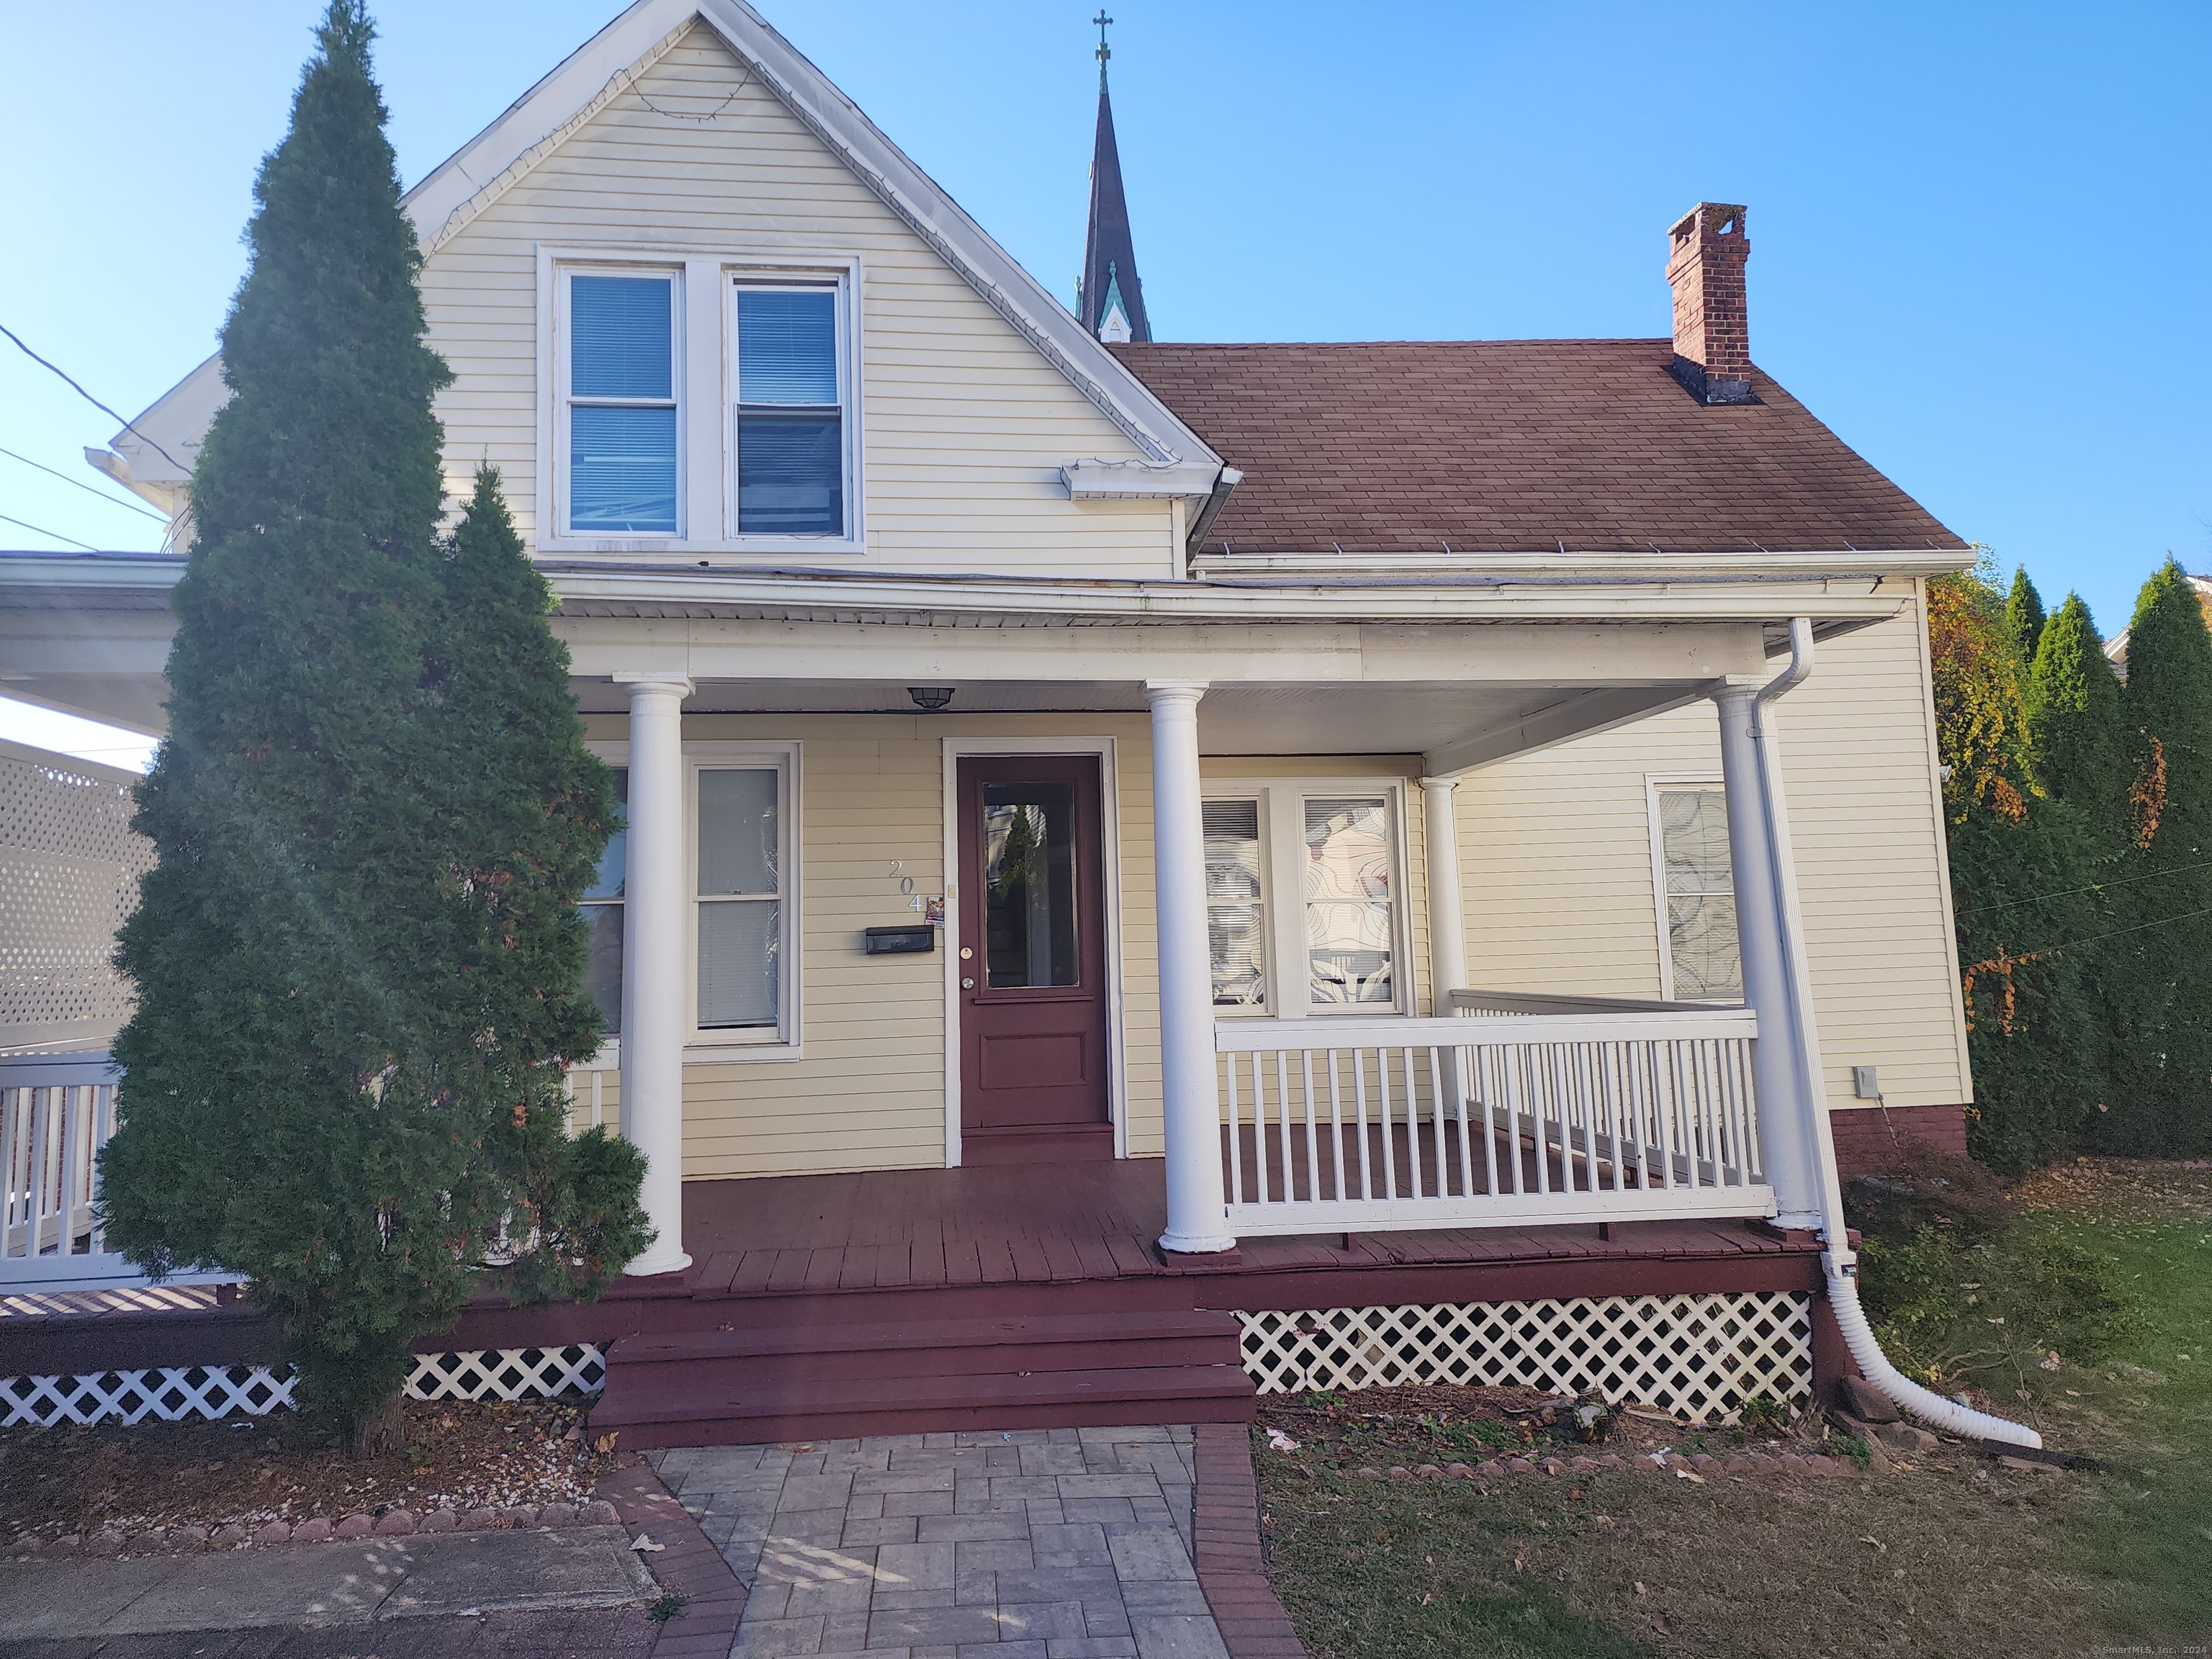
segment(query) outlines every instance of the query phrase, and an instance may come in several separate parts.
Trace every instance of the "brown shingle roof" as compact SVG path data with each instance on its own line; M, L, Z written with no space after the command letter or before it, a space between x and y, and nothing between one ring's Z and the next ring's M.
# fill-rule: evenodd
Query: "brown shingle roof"
M1966 544L1761 373L1753 371L1756 404L1705 406L1671 376L1668 340L1561 340L1524 342L1204 344L1157 342L1111 348L1170 407L1246 477L1206 536L1206 550L1396 552L1575 550L1789 551L1959 548Z

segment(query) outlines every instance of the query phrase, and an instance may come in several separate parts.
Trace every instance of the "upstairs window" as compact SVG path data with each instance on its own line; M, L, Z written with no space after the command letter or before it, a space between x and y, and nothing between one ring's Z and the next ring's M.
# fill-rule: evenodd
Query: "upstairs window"
M839 291L835 286L774 286L741 280L733 283L737 528L739 535L843 537L847 533L848 442Z
M568 322L565 376L566 528L584 536L675 535L678 531L678 404L677 368L678 283L675 273L615 274L579 270L567 273Z
M1742 997L1740 952L1724 790L1717 787L1657 784L1652 790L1655 860L1661 908L1662 993L1670 1000L1738 1002Z

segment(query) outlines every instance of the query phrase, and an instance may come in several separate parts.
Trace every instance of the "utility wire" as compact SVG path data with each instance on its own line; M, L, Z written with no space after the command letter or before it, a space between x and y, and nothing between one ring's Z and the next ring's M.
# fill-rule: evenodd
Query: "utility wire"
M2172 866L2091 885L1993 904L1975 906L1960 912L1961 915L1977 916L2026 904L2038 903L2068 896L2101 892L2107 889L2212 866L2212 860L2202 860L2194 863Z
M3 334L27 356L62 380L98 410L120 422L124 428L137 435L181 471L190 471L160 444L113 410L95 398L77 381L58 366L33 350L21 338L3 325L0 325L0 334Z
M66 543L87 551L97 553L101 550L87 544L5 514L0 514L0 521L14 525L53 539Z
M2190 920L2212 915L2212 906L2107 932L2064 944L2044 947L2033 951L2005 953L2013 959L2018 961L2037 957L2051 956L2118 937Z
M55 469L1 447L0 454L49 474L108 503L141 514L165 524L169 521L163 516L134 503L124 501Z

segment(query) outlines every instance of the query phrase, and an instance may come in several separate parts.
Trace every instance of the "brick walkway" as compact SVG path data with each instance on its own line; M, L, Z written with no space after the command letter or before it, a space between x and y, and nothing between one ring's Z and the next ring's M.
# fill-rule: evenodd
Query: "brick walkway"
M653 1455L660 1474L749 1589L735 1659L851 1656L890 1659L1228 1659L1192 1561L1192 1490L1197 1470L1193 1431L1186 1426L929 1434L781 1446L682 1449Z

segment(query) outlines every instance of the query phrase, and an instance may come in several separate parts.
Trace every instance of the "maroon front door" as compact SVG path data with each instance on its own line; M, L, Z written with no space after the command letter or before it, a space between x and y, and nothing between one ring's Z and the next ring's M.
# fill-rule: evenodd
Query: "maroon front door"
M960 990L963 1163L984 1164L1111 1158L1099 763L1095 757L974 757L958 762Z

